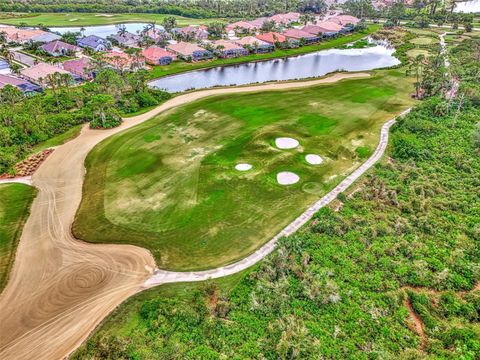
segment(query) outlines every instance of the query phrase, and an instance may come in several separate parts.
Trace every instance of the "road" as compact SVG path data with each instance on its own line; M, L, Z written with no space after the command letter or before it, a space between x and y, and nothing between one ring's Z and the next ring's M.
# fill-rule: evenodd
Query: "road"
M33 185L38 188L38 194L33 202L30 215L23 230L8 283L0 297L0 360L43 359L62 359L78 347L101 321L117 306L126 299L144 288L167 282L187 280L198 280L196 275L163 272L154 270L156 266L153 258L147 250L135 246L90 244L74 239L70 230L77 209L81 199L85 158L91 149L105 138L143 122L168 109L212 95L252 92L306 87L318 84L335 82L344 79L366 77L369 73L348 73L334 75L321 79L301 82L268 84L235 88L205 90L186 94L175 97L147 113L128 119L118 128L106 130L94 130L84 127L78 137L58 147L41 165L32 178ZM362 174L383 154L392 120L383 127L381 142L374 156L347 178L332 192L307 211L308 216L332 199ZM226 267L199 274L201 278L217 277L238 271L260 260L273 249L274 243L269 242L258 252L237 263L234 268ZM298 219L278 236L283 236L294 231L308 220L306 216Z

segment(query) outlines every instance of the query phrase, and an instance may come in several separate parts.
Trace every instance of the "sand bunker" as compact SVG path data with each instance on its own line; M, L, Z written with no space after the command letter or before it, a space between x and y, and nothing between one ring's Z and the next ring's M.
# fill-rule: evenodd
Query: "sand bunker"
M241 171L247 171L251 169L253 165L245 163L240 163L235 166L235 168L236 170Z
M314 154L309 154L305 156L305 159L309 164L314 165L318 165L322 163L323 163L323 159L318 155Z
M299 176L292 172L284 171L286 172L281 172L277 174L277 182L282 185L288 185L297 183L299 180L300 179Z
M275 139L275 144L278 148L283 149L291 149L296 148L299 144L299 142L295 139L287 137L281 137Z

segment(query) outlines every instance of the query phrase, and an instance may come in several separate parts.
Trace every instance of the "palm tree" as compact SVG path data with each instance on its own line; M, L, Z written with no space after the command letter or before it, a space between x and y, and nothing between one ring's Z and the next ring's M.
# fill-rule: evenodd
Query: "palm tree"
M80 29L80 32L83 38L84 35L85 29L86 31L85 27L82 26Z
M4 44L7 43L7 36L6 32L2 31L0 31L0 44Z
M119 25L118 28L117 34L122 37L124 37L127 32L127 30L126 26L122 24L123 25Z

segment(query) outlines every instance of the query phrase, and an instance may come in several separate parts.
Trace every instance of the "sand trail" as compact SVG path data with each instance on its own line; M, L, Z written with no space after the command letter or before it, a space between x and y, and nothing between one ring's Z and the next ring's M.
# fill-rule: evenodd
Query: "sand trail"
M31 213L26 223L19 243L15 260L8 283L0 297L0 359L62 359L78 347L105 316L126 299L142 289L142 285L151 275L147 269L155 269L155 261L147 250L135 246L90 244L74 239L70 230L77 209L81 200L85 157L94 146L109 136L136 125L168 109L212 95L286 89L310 86L323 83L332 83L343 79L367 77L369 73L339 73L322 79L300 82L271 84L234 88L205 90L177 96L149 112L126 120L120 127L108 130L92 130L85 127L77 138L57 148L42 164L33 176L32 181L39 191L32 205Z

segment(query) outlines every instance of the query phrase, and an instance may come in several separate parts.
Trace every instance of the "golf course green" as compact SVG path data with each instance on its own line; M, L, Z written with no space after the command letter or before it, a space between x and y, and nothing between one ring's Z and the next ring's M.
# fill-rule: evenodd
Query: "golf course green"
M405 77L403 69L375 71L370 78L351 80L299 89L209 97L168 111L140 125L109 138L95 147L86 159L87 175L84 183L83 198L73 226L74 236L90 242L135 244L150 250L161 269L186 270L211 268L243 258L263 244L358 166L377 144L381 125L411 104L412 80ZM296 184L284 186L277 182L277 174L284 171L293 172L301 178ZM300 145L293 149L283 150L274 146L277 137L288 137L298 140ZM305 162L305 154L319 154L325 161L318 166ZM235 169L237 163L252 164L252 169L243 172Z
M14 259L16 247L22 231L23 225L28 216L31 203L36 193L35 188L24 184L4 184L0 185L0 292L6 284L9 271Z

